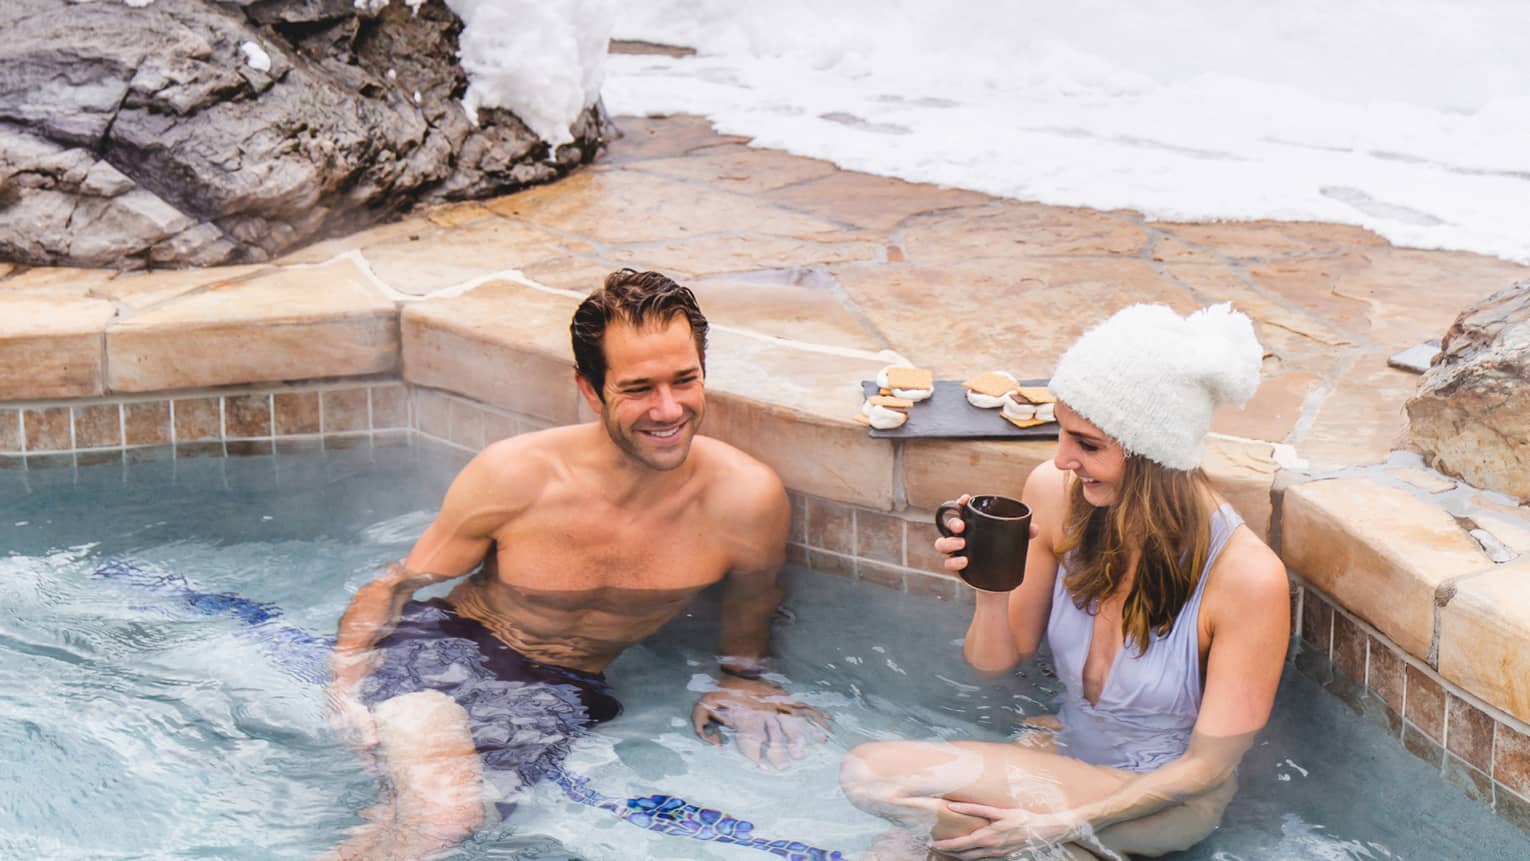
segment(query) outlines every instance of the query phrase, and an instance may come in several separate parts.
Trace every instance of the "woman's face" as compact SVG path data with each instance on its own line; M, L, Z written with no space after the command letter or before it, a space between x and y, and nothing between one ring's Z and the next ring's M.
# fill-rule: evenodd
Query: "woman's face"
M1059 427L1058 444L1054 464L1061 470L1072 472L1081 483L1085 500L1097 507L1108 506L1117 499L1125 472L1125 455L1121 445L1062 403L1057 403L1055 413Z

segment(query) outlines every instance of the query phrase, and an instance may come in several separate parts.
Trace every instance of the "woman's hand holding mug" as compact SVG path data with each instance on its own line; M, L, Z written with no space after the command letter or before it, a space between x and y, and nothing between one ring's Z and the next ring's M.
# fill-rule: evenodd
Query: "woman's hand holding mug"
M944 566L975 588L995 592L1006 592L1018 587L1023 580L1028 546L1033 533L1030 507L1021 501L998 495L964 495L955 500L942 503L935 515L935 522L943 537L935 541L935 550L947 555Z

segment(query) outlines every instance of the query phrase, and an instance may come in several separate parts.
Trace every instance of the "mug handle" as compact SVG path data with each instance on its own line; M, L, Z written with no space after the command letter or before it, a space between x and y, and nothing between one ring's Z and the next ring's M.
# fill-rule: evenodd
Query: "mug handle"
M945 537L952 537L956 534L949 529L946 523L946 515L949 511L965 522L965 518L961 517L961 513L963 506L953 499L941 504L936 510L934 518L938 531Z

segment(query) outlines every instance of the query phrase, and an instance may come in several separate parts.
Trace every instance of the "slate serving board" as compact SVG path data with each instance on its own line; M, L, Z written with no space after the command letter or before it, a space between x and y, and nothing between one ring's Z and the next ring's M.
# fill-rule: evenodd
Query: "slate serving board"
M1019 428L1002 418L999 409L983 409L972 406L966 399L965 390L957 380L935 380L931 397L908 409L909 419L902 426L890 430L868 429L870 437L902 439L941 438L991 439L1056 439L1058 427L1055 422L1024 429ZM876 381L862 381L863 393L867 398L878 393ZM1022 386L1045 386L1048 380L1021 380Z

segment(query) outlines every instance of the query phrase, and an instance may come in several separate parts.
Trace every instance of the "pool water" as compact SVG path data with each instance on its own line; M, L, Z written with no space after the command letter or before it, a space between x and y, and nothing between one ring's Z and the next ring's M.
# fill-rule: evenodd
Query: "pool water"
M327 729L320 688L291 671L267 633L275 624L328 637L351 594L387 561L401 557L430 519L461 456L425 446L361 447L239 458L177 457L169 450L135 451L131 462L0 472L0 858L99 859L307 859L339 841L377 794L378 782ZM577 744L566 766L601 794L622 799L665 793L749 822L758 837L792 840L858 857L885 826L848 805L837 788L842 753L863 741L906 737L1001 739L1020 717L1044 713L1057 685L1044 659L1000 679L979 677L959 657L968 608L792 568L784 575L789 594L775 633L776 663L793 695L833 715L833 737L784 772L755 768L732 748L712 748L693 737L689 707L711 679L717 631L716 594L707 593L656 636L625 653L607 672L626 710ZM1221 830L1179 859L1522 859L1530 856L1530 840L1461 793L1307 677L1288 668L1272 723L1244 764L1240 791ZM509 821L490 827L450 857L462 859L744 859L776 857L754 849L647 831L542 783ZM209 593L236 592L281 615L254 628L235 614L193 610L165 591L92 575L105 563L127 563Z

